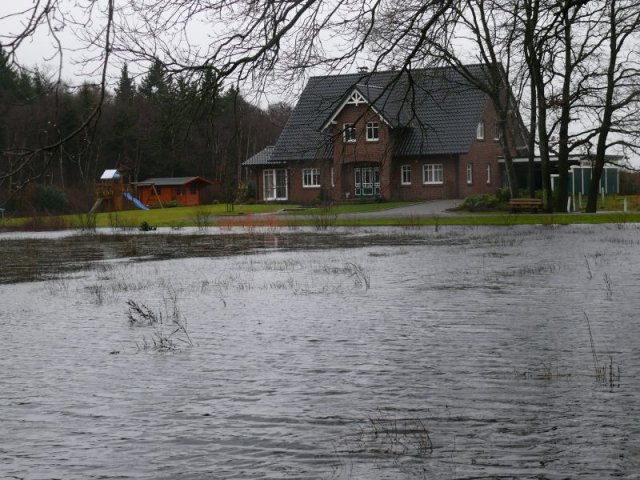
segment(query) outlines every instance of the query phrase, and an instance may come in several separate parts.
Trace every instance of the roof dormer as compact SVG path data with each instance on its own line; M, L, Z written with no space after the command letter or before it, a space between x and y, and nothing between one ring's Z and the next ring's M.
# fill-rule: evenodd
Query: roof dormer
M389 125L391 125L384 116L365 96L356 86L352 89L350 93L344 97L342 102L338 106L332 113L327 121L322 125L321 131L323 131L331 125L336 125L336 119L345 107L349 105L357 107L363 105L368 106L379 117L381 121Z

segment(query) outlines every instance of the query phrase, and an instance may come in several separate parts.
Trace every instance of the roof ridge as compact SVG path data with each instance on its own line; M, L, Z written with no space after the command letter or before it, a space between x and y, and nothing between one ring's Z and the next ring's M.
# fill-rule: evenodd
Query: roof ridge
M414 69L404 70L403 69L375 70L364 72L343 73L335 74L311 75L308 79L313 79L334 78L338 77L343 78L351 76L358 77L365 79L373 75L385 74L411 73L440 70L456 70L461 67L449 65L437 66L423 67ZM484 67L488 65L484 63L471 63L467 64L463 64L462 67L466 68L475 67Z

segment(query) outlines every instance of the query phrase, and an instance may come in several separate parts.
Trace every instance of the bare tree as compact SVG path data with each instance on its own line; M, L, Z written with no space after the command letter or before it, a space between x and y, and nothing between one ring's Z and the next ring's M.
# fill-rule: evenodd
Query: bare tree
M58 50L59 63L65 50L59 30L63 24L72 26L81 44L87 65L100 66L100 87L104 101L109 61L148 64L157 60L168 73L217 93L233 84L249 90L256 95L296 91L310 71L342 72L364 62L374 70L394 67L399 76L420 65L443 63L455 67L470 83L488 94L496 112L508 181L512 196L517 195L518 186L512 162L513 147L507 139L526 131L517 112L527 98L530 109L529 165L533 165L534 139L542 161L542 182L546 207L552 209L550 156L558 156L559 181L558 209L566 204L569 161L572 152L590 153L590 144L597 139L594 180L599 179L606 153L616 146L634 150L637 145L637 51L631 47L637 36L637 9L632 0L606 0L586 2L582 0L407 0L401 7L393 0L278 0L141 0L118 3L113 0L36 0L28 7L0 20L21 19L21 29L0 37L11 60L24 43L39 30L47 31ZM70 132L34 145L26 145L4 152L12 157L9 170L0 172L0 181L28 167L37 157L46 157L48 164L61 145L80 134L99 116L102 102ZM471 59L487 65L483 76L465 67ZM251 140L245 137L241 150L247 150ZM38 176L37 169L25 181Z
M640 34L640 11L636 2L621 0L608 0L605 7L606 22L602 22L604 31L603 53L599 57L598 68L592 73L589 91L590 95L589 112L596 126L586 137L587 142L594 136L597 140L586 212L596 212L598 192L608 148L618 146L636 155L640 150L640 119L637 114L640 103L640 53L637 48Z
M115 0L105 0L99 4L86 0L77 4L84 20L77 20L73 14L66 11L64 0L36 0L24 9L0 16L0 23L5 23L13 20L18 22L17 30L1 35L2 47L12 61L16 62L17 54L22 45L38 33L44 30L53 41L58 62L57 78L54 83L55 102L53 116L53 125L59 125L57 119L60 99L64 89L62 74L64 55L66 51L59 34L65 24L73 25L78 31L93 32L85 37L86 43L83 48L96 53L93 60L97 61L99 78L99 100L91 111L87 113L66 133L54 129L52 135L47 135L39 141L29 145L4 147L3 155L10 157L9 168L0 172L0 182L9 179L15 179L19 173L21 178L19 183L14 183L13 188L19 189L30 182L41 178L53 160L56 151L62 159L62 146L74 138L86 132L88 127L94 124L99 117L106 94L107 73L112 49L113 36ZM103 21L96 30L90 28L92 19L98 12ZM44 165L37 169L30 168L40 158L45 158Z

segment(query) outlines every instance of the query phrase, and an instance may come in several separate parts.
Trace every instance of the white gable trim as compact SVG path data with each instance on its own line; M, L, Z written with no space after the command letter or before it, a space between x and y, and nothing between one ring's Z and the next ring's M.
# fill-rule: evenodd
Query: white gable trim
M377 114L381 121L390 126L392 126L386 120L383 116L375 107L371 106L365 97L355 88L354 88L350 95L346 98L328 121L322 126L321 131L323 131L331 125L337 124L336 119L345 107L347 105L351 105L358 106L362 104L369 105L372 110Z
M367 100L361 95L359 91L355 90L351 93L351 94L346 103L350 105L353 105L358 106L362 103L363 104L368 104Z

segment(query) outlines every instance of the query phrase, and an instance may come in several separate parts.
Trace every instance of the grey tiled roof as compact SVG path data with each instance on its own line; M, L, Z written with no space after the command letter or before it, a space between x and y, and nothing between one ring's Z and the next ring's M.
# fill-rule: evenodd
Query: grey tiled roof
M322 131L323 126L329 121L352 91L356 88L395 131L394 155L454 154L467 152L475 136L476 128L488 98L483 92L471 86L451 68L430 68L401 73L392 71L314 77L310 79L277 142L271 154L271 162L333 158L333 139L328 129ZM480 74L482 67L478 65L468 67Z
M267 146L262 150L249 158L243 162L242 166L255 166L266 165L271 163L271 156L275 146Z

